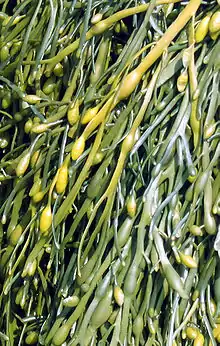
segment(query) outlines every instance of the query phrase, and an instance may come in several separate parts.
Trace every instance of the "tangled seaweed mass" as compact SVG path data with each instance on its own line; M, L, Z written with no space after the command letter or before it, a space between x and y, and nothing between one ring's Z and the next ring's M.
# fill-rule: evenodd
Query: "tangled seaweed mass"
M220 106L220 0L153 0L149 1L129 0L0 0L0 277L0 344L4 346L38 345L95 346L139 346L216 346L220 344L220 159Z

